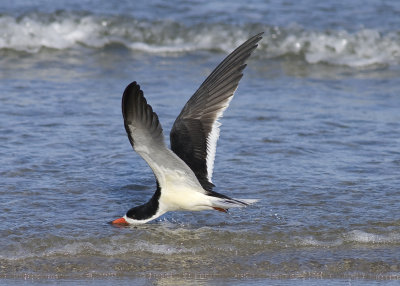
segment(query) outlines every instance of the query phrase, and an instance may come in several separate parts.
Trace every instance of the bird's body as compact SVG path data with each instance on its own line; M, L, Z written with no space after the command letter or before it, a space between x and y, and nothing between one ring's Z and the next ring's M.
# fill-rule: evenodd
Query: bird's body
M146 161L153 171L157 181L157 190L151 199L147 203L129 210L123 218L112 221L116 224L138 224L145 223L154 219L169 211L197 211L214 209L223 212L232 207L243 207L255 201L233 199L212 190L214 186L211 180L212 176L217 140L219 136L219 120L231 100L242 76L242 72L245 67L245 62L256 47L258 41L262 38L260 33L247 41L229 55L210 75L185 105L175 122L170 133L171 150L165 145L163 131L157 115L147 103L139 86L135 81L128 85L124 92L122 100L122 110L125 128L129 139L135 151Z

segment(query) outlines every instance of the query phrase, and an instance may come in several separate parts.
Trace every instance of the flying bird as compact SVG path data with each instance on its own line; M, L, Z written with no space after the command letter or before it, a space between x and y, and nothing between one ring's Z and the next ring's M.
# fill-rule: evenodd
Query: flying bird
M113 224L125 225L146 223L170 211L190 211L213 210L224 212L233 207L244 207L257 201L253 199L235 199L213 191L212 175L220 124L218 120L230 103L241 79L246 65L246 61L257 46L262 37L260 33L250 38L225 58L205 80L183 108L173 125L170 135L170 149L165 145L163 131L157 115L147 102L139 85L135 82L130 83L125 89L122 99L122 112L126 131L130 142L133 148L148 164L155 175L157 188L151 199L145 204L131 208L124 216L113 221Z

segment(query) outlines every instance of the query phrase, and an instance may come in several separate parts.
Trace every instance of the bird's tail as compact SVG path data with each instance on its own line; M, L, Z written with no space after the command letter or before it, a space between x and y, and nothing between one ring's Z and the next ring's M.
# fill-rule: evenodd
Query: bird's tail
M237 199L231 198L225 197L227 198L214 198L216 199L213 203L213 208L219 211L226 212L229 208L244 207L255 203L260 200L256 199Z

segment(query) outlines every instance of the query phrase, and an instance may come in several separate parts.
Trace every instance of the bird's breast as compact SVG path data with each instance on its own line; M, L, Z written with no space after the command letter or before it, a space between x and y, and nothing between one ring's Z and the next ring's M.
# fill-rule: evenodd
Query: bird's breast
M182 210L197 211L210 209L211 201L210 203L209 197L199 190L193 188L189 186L175 185L167 185L166 189L161 189L160 206L164 209L171 211Z

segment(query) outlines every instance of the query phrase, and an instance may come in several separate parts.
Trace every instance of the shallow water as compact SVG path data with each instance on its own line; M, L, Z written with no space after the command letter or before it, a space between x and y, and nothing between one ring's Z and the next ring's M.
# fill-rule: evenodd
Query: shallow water
M331 278L399 279L400 275L400 138L400 29L399 4L395 1L370 1L362 8L364 13L350 14L360 5L344 4L319 6L309 0L295 7L279 2L265 6L259 1L252 1L245 7L231 3L232 12L225 12L225 6L192 4L153 2L133 11L130 3L122 1L111 10L106 4L92 6L89 2L42 1L36 5L21 1L11 6L0 5L0 175L1 182L0 195L0 276L4 278L52 279L116 279L123 284L126 279L147 279L152 276L182 278L203 276L225 282L249 276L254 283L271 278L290 284L293 278L325 278L332 286L339 281ZM170 213L147 225L124 228L111 227L108 222L124 214L131 207L149 200L155 188L154 178L148 166L131 148L123 127L120 105L122 91L133 79L140 83L147 99L159 116L166 135L186 101L224 56L248 37L260 31L265 30L265 37L249 62L236 95L223 119L216 157L213 179L217 191L236 198L259 198L260 202L252 207L228 212ZM165 15L155 21L153 15Z

